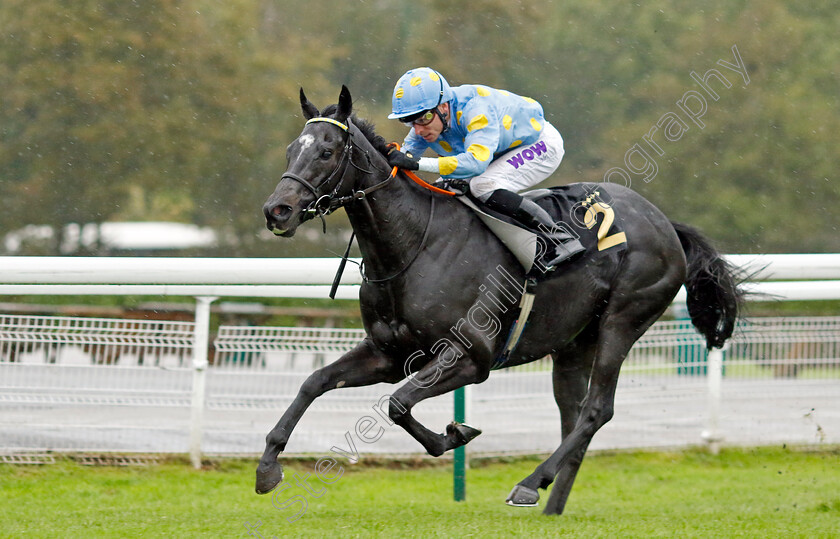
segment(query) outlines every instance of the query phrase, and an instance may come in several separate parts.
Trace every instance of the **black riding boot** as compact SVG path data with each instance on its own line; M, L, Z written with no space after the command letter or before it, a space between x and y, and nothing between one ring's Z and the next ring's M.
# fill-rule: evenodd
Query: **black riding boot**
M545 241L545 251L542 259L542 263L549 271L559 264L574 257L585 250L579 239L569 232L558 226L549 214L536 203L510 191L497 188L484 203L488 208L506 215L521 223L530 230L537 232Z

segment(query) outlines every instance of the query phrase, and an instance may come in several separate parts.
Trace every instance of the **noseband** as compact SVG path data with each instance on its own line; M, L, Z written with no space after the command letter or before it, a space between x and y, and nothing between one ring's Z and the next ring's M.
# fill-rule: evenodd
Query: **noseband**
M358 150L363 153L369 166L371 162L370 156L366 150L358 148L353 142L352 123L348 120L347 125L331 118L321 117L315 117L307 120L306 125L317 122L329 123L343 130L347 134L339 163L324 181L320 182L320 186L326 186L327 193L321 193L311 182L296 174L287 172L281 176L281 181L288 178L301 184L314 195L315 199L303 211L302 221L313 219L316 215L321 218L326 232L326 224L323 217L351 202L363 199L370 193L384 187L394 178L394 174L389 175L386 179L364 190L358 190L347 196L340 197L338 193L344 182L348 163L358 170L367 174L373 174L373 171L362 168L353 161L353 150ZM333 183L335 176L339 179Z
M338 196L338 192L343 185L348 163L361 172L372 175L375 171L365 169L353 162L352 156L354 149L362 152L368 164L372 168L370 156L366 150L353 144L352 122L348 118L347 125L331 118L315 117L307 120L306 125L316 122L324 122L334 125L347 133L341 158L335 168L320 185L332 191L324 195L309 181L298 175L287 172L281 176L281 181L288 178L301 184L316 197L303 211L302 221L313 219L316 215L322 220L324 231L326 233L326 223L324 216L352 202L363 200L371 193L388 185L398 174L395 166L385 179L365 189L357 190L346 196ZM379 284L386 283L405 272L424 249L434 217L434 208L435 198L432 197L429 217L419 246L415 253L399 271L385 278L371 279L365 273L363 266L360 268L365 282ZM341 275L344 269L355 234L354 231L336 275L329 297L334 298ZM452 195L453 193L436 189L431 186L425 185L429 189ZM341 170L341 175L332 187L333 178L338 175ZM420 179L414 176L414 181L424 184Z

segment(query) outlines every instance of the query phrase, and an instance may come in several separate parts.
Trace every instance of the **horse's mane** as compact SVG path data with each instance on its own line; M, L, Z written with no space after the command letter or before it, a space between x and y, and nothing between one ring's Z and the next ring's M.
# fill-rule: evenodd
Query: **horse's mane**
M389 149L386 140L375 132L375 127L374 123L368 120L359 118L354 114L350 116L350 120L364 135L367 140L372 144L374 148L382 154L387 156ZM339 105L333 104L328 106L320 113L325 117L335 117Z

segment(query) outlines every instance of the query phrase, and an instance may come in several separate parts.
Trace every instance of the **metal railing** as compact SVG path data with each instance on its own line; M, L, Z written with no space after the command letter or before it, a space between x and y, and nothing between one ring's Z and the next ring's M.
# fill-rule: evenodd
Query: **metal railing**
M202 450L212 452L239 451L239 440L254 435L244 445L259 448L264 434L276 419L276 410L287 406L309 369L333 359L352 337L352 330L328 350L316 350L279 332L276 339L290 338L276 350L258 348L273 338L266 328L230 328L221 333L212 347L209 339L210 305L218 297L325 297L339 261L332 259L230 259L35 257L0 257L0 294L23 295L191 295L196 297L195 323L179 323L124 321L94 322L9 319L0 335L0 401L4 405L2 445L16 447L134 451L184 451L187 446L194 464L199 465ZM656 399L693 396L724 406L741 351L734 343L729 352L703 360L688 336L665 353L662 343L640 341L633 353L622 376L619 398L635 399L636 388L654 379ZM730 260L762 279L823 279L812 281L750 283L753 291L783 299L840 299L840 255L730 255ZM481 419L483 402L498 404L488 421L492 423L530 400L539 401L537 419L542 432L558 422L550 397L550 380L537 365L492 377L473 391L474 415ZM321 407L329 417L346 408L346 402L376 403L390 388L375 387L331 394L312 406L315 416ZM807 338L786 351L802 355L791 360L771 359L799 378L814 371L814 364L829 362ZM727 416L707 411L708 421L691 420L691 434L682 439L695 439L698 428L706 427L708 440L717 440L716 424L726 427ZM502 404L498 396L516 390L504 388L505 375L527 385L532 396ZM359 275L348 271L338 292L338 298L358 298ZM417 414L448 414L451 419L451 401L422 403ZM300 447L316 447L330 431L321 429L320 433L295 433ZM117 411L136 405L147 413L129 425ZM96 409L95 421L84 421L79 406L110 404ZM595 440L621 447L621 436L609 442L611 422ZM244 409L261 410L260 419L237 417L234 411ZM648 367L636 367L636 356L649 347ZM491 447L493 437L488 432L470 446ZM381 442L375 450L386 452L400 443ZM500 441L516 452L509 430ZM89 337L81 338L77 328L90 323ZM635 434L634 438L649 446L660 443ZM123 324L123 335L119 337L110 324ZM43 415L35 414L46 405L56 405ZM517 432L521 417L515 415L511 422ZM528 450L541 450L536 444L526 443ZM654 376L672 376L666 384ZM706 397L719 391L723 400ZM662 326L666 334L678 329Z
M199 400L192 355L194 324L63 317L2 316L0 322L0 404L6 411L0 423L1 452L45 451L185 452L197 440L203 453L248 454L260 451L264 434L295 396L300 383L313 369L336 359L363 337L363 331L345 329L220 326L207 367L201 371L206 395ZM615 417L593 441L593 448L684 446L705 442L750 443L840 443L840 419L830 413L840 402L840 317L754 319L741 323L730 347L721 356L720 384L715 394L708 377L714 371L702 340L687 321L659 321L636 343L621 372ZM487 430L471 444L471 451L494 454L549 451L556 445L559 422L553 401L548 359L520 367L494 372L489 380L469 391L471 420ZM395 388L387 385L332 391L315 403L288 446L290 451L305 453L326 451ZM452 414L451 398L437 398L418 406L419 416L430 425L447 423ZM390 432L368 452L415 453L420 449L404 432ZM197 400L202 413L194 414ZM17 345L14 357L7 353Z

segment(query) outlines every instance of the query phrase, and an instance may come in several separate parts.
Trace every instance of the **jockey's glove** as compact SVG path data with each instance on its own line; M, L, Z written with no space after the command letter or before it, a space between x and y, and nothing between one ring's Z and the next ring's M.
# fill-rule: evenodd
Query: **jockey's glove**
M434 185L453 192L458 196L466 194L469 189L469 181L465 179L445 179L441 178L434 182Z
M388 161L390 166L408 170L419 170L419 159L414 157L410 154L407 154L395 149L388 153Z

